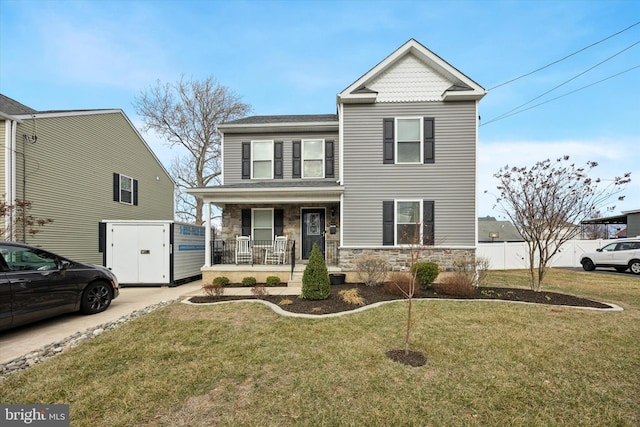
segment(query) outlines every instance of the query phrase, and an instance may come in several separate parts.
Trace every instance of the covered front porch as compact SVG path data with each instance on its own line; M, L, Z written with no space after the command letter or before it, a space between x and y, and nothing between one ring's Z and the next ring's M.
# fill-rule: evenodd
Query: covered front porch
M296 181L276 183L272 182L243 184L225 186L190 189L189 193L202 198L205 203L205 216L210 217L212 204L222 210L221 232L214 236L210 222L205 224L205 254L202 278L209 275L205 272L232 272L238 269L249 275L253 272L258 281L265 271L276 275L290 278L296 268L304 265L315 243L323 253L328 265L336 270L340 259L339 251L341 239L341 200L344 188L334 181Z

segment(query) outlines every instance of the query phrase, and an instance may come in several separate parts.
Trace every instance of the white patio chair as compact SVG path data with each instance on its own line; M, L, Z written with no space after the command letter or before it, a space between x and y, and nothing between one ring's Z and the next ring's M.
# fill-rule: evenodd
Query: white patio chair
M265 264L284 264L286 259L286 255L288 238L285 236L275 236L272 246L266 249L265 254Z
M247 236L236 236L235 262L236 264L241 263L251 263L253 257L252 253L252 249L250 245L250 238Z

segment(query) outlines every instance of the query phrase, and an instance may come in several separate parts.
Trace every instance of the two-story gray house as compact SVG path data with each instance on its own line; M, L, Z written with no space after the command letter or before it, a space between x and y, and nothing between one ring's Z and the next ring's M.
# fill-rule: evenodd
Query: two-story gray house
M407 268L407 251L417 243L424 247L421 258L438 262L445 270L458 255L475 255L477 229L476 200L476 165L478 102L487 93L482 87L412 38L337 95L337 114L315 115L254 116L222 124L223 178L221 187L192 188L189 192L222 209L222 234L205 260L204 277L209 269L214 276L225 269L224 264L236 264L237 236L249 236L252 268L270 258L263 258L275 236L287 236L287 265L293 255L298 262L308 258L313 242L323 248L328 263L348 273L354 271L354 258L364 253L385 254L395 269Z

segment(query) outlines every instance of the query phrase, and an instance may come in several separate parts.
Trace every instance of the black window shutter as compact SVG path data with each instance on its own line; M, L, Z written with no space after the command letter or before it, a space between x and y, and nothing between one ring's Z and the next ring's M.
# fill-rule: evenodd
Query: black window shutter
M383 201L383 245L394 245L394 201Z
M423 200L423 245L434 245L434 201Z
M242 179L251 179L251 142L242 142Z
M251 234L251 209L242 209L241 213L242 229L242 235L245 236L250 236Z
M335 165L334 160L334 140L325 140L325 178L334 178L334 173L335 175L334 169Z
M284 234L283 228L284 230L284 218L283 209L274 209L274 234L280 236Z
M138 180L133 179L133 205L138 205Z
M435 140L434 135L434 118L424 117L424 163L435 163L434 150L434 145Z
M293 146L293 159L292 178L301 178L301 140L295 140L292 142Z
M120 175L117 173L113 173L113 201L119 202L120 200Z
M274 179L283 179L283 141L275 141L274 146Z
M106 248L107 228L107 224L103 222L99 222L99 226L98 253L102 253L106 252Z
M394 144L395 140L394 127L394 118L383 118L383 164L394 164Z

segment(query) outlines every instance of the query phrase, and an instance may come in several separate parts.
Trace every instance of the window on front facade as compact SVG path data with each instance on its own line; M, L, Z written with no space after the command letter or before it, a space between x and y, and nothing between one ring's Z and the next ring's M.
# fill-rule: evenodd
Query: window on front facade
M421 201L396 201L396 244L419 244L421 241L420 231L422 214L421 209L422 204Z
M273 156L274 152L273 145L273 141L252 141L252 153L251 157L252 161L252 177L255 179L273 179Z
M396 118L396 163L422 163L422 133L421 118Z
M274 234L273 229L273 209L253 209L252 214L253 214L252 223L252 232L253 240L258 241L265 241L265 244L273 239Z
M303 178L322 178L324 175L324 140L302 140L302 147L303 169Z
M120 202L127 204L133 204L133 179L124 175L120 175Z

